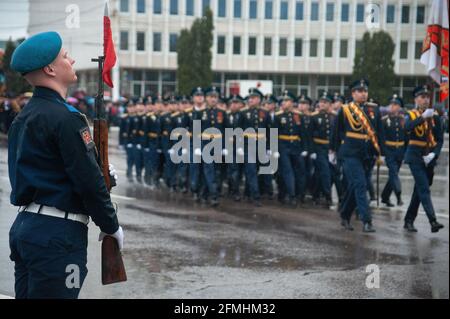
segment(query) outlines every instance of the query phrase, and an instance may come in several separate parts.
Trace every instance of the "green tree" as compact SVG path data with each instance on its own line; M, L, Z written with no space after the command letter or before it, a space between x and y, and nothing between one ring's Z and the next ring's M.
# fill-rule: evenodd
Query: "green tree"
M181 94L189 94L191 89L198 86L205 87L211 85L213 78L213 73L211 67L212 59L213 31L214 27L213 22L213 15L211 9L206 9L204 16L200 19L196 19L189 30L183 30L180 35L177 45L178 60L178 69L177 73L178 89Z
M5 51L2 63L3 65L3 69L6 81L6 92L14 94L20 94L31 90L31 87L24 79L19 73L12 70L10 66L12 55L17 45L10 39L6 43Z
M394 63L393 55L395 50L395 45L389 34L383 31L379 31L372 34L366 32L363 36L361 45L355 52L353 75L354 79L358 79L364 77L368 79L370 83L369 92L369 97L373 98L381 103L386 103L388 98L393 94L393 87L395 82Z

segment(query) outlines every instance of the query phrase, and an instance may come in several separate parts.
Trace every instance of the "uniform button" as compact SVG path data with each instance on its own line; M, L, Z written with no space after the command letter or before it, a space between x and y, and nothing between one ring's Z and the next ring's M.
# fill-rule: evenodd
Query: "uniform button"
M325 132L328 134L331 132L328 130Z

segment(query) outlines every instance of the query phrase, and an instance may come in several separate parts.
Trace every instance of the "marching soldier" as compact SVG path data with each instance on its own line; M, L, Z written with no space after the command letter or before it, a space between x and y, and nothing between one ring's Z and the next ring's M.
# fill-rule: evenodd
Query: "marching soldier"
M175 97L171 95L165 99L163 106L163 111L160 116L161 134L161 146L163 165L163 178L167 187L172 190L171 179L173 172L173 164L170 157L170 134L172 130L172 120L171 118L172 112L176 106Z
M404 221L405 223L404 228L410 232L418 232L414 226L414 222L417 216L419 205L422 204L431 225L431 232L437 232L445 226L437 222L433 205L431 200L430 187L433 182L434 170L443 145L443 134L441 121L438 114L430 106L430 92L427 85L416 87L413 92L415 107L412 111L409 111L405 117L405 126L409 140L405 155L405 161L409 166L415 182L414 190L411 199Z
M135 164L135 154L133 141L134 139L133 126L135 121L136 115L136 107L131 99L127 105L127 112L128 116L125 118L124 129L124 134L126 146L127 164L127 172L126 174L129 181L133 183L133 168Z
M313 113L310 123L309 130L312 136L311 147L312 148L310 158L314 161L317 177L319 181L313 194L313 200L318 205L320 192L324 195L326 202L326 207L330 207L332 205L331 198L331 176L329 160L329 141L331 134L331 128L334 118L330 111L332 97L325 91L319 99L319 109L318 113Z
M260 199L260 192L258 182L258 173L257 154L250 154L248 147L249 143L263 143L267 146L267 138L265 134L258 134L258 128L264 128L267 132L270 127L269 118L266 111L260 107L263 95L257 88L250 88L248 96L247 107L243 108L240 113L238 126L244 131L249 128L254 130L256 133L244 133L244 149L238 149L236 153L244 155L244 167L246 186L250 198L256 206L262 206Z
M158 117L158 113L157 106L151 102L148 107L148 112L145 117L144 134L145 138L143 147L144 147L145 176L144 178L146 184L153 188L157 185L157 171L159 163L158 149L160 149L160 142L159 138L161 133L160 123ZM151 101L151 96L149 99Z
M136 179L138 183L142 183L142 171L144 167L143 142L145 138L144 134L144 130L145 122L144 124L146 109L143 98L138 98L136 104L137 115L134 118L132 123L133 127L132 131L134 139L133 138L134 150L134 157L136 172Z
M333 131L331 149L333 152L331 157L335 157L336 151L343 160L344 173L348 182L348 187L343 201L339 209L342 221L341 224L348 230L354 230L350 223L351 216L356 207L363 225L363 232L376 232L372 225L372 219L367 196L367 172L369 168L369 162L376 155L379 159L383 154L382 146L384 139L380 114L378 109L372 109L370 114L367 104L368 96L368 83L364 78L353 83L350 87L353 101L351 103L344 105L337 115L336 123L336 127Z
M304 198L305 184L305 171L304 162L302 158L307 156L309 146L304 119L302 115L299 111L294 109L294 104L296 99L294 95L287 91L285 91L282 97L282 110L276 113L274 119L273 128L278 128L279 152L273 155L279 158L279 163L281 178L283 184L283 188L289 197L289 204L295 208L297 205L297 196L299 192L301 198Z
M331 174L331 186L335 185L338 197L338 200L341 204L343 197L346 186L345 177L343 173L342 161L337 155L333 162L329 161ZM339 94L340 93L335 93L333 100L332 109L333 118L332 125L332 130L336 129L335 128L336 117L343 104L345 103L345 97Z
M366 178L367 178L367 182L368 190L370 198L370 201L374 201L377 200L375 193L374 184L372 180L373 171L377 160L376 156L372 156L372 157L368 163L368 168ZM375 110L379 110L379 104L374 99L370 98L369 99L366 104L367 105L367 109L368 115L371 120L374 120L375 116ZM381 145L382 148L385 145Z
M395 94L390 99L389 114L383 117L383 126L386 140L385 143L385 161L389 171L389 178L383 190L381 197L383 203L390 207L394 206L389 199L393 190L397 198L397 205L399 206L403 205L401 197L401 184L399 176L399 171L404 158L405 148L405 121L404 116L399 112L403 107L403 100Z

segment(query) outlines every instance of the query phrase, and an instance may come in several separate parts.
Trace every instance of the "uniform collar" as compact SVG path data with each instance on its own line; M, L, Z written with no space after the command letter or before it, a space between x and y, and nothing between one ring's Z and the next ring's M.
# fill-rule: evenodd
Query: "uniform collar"
M37 97L54 99L62 103L63 103L67 102L65 100L59 93L52 89L46 87L36 86L33 93L33 97Z

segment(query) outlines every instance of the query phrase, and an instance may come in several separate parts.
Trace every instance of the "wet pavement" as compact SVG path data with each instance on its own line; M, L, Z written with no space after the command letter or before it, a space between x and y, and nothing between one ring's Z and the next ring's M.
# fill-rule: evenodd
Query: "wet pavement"
M119 205L119 219L125 231L125 248L123 252L129 282L103 287L100 282L100 245L97 240L98 228L90 224L88 262L89 273L80 298L449 298L448 171L438 178L432 189L439 220L445 225L445 230L433 235L422 211L416 223L419 233L411 234L403 231L403 218L406 206L389 210L384 208L374 211L375 234L362 234L360 222L354 221L355 231L347 232L341 229L336 211L321 209L308 204L295 209L280 206L276 201L264 201L263 208L257 208L246 202L237 203L225 198L217 209L195 203L186 195L168 193L166 189L155 191L141 185L127 182L125 176L125 154L115 146L115 140L111 138L110 160L119 171L119 186L113 189L112 199ZM0 294L13 296L13 265L9 260L8 231L15 217L15 210L9 203L10 189L7 170L6 142L0 139ZM371 289L366 287L366 266L376 264L380 271L380 287ZM402 176L405 192L403 201L408 202L408 193L412 187L410 175L406 170ZM448 167L448 153L445 160Z

